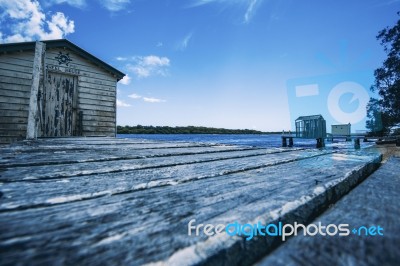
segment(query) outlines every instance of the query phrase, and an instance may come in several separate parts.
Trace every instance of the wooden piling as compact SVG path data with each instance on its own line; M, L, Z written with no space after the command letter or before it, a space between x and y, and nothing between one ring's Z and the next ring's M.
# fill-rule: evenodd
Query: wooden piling
M354 138L354 148L356 149L360 149L360 138L356 138L355 140Z
M287 147L287 143L286 140L287 138L282 136L282 147Z
M293 147L293 137L289 137L289 145L287 146L292 147Z
M318 138L316 139L317 141L316 148L321 148L325 147L325 145L324 138Z
M40 81L40 77L42 70L44 51L45 53L45 44L37 41L35 45L35 53L33 67L33 72L31 90L30 96L29 111L28 117L27 130L26 139L37 139L38 113L38 94Z

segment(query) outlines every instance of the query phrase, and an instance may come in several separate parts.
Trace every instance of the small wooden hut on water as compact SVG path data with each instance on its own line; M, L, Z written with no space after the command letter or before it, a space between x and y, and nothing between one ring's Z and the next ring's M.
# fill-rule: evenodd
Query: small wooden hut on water
M31 139L38 137L98 136L116 136L116 83L124 77L123 73L65 39L39 42L31 42L0 44L0 143L9 143L13 141L26 138Z
M302 116L298 117L295 121L296 129L296 138L315 139L317 140L317 149L326 146L324 141L327 135L326 130L326 122L322 115L311 115L309 116Z
M347 124L345 124L331 125L331 134L333 135L350 136L351 134L351 124L349 123Z
M308 116L301 116L295 120L296 128L296 137L299 138L317 139L322 138L326 138L326 122L322 116L323 115L312 115Z

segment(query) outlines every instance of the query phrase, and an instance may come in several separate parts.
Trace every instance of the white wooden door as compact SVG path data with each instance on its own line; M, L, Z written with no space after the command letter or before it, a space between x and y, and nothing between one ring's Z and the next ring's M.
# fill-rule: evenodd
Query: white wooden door
M74 99L76 96L76 77L74 76L51 72L48 72L46 82L44 89L43 98L44 102L43 117L44 122L42 130L44 137L71 136L74 134L75 117Z

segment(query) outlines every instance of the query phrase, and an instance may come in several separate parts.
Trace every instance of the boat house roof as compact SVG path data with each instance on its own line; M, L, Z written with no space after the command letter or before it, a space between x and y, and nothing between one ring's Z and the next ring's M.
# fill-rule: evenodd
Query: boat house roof
M56 40L47 40L41 42L45 43L47 48L66 48L77 54L83 58L91 62L97 66L105 70L117 78L117 80L121 80L125 75L125 74L113 67L79 47L66 39L58 39ZM9 52L24 51L35 50L35 42L21 42L19 43L12 43L0 44L0 54L5 54Z
M319 115L302 116L301 116L296 119L296 121L303 120L311 120L320 119L324 119L323 116L319 114Z

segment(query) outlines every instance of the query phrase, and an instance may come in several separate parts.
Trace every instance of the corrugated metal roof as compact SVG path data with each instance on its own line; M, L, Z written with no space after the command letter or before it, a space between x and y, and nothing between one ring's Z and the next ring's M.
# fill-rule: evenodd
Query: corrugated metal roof
M125 75L125 74L113 67L79 47L66 39L58 39L56 40L49 40L43 41L46 45L47 48L67 48L77 54L86 59L90 61L99 67L109 72L113 75L120 81ZM19 51L34 50L35 48L35 42L22 42L18 43L12 43L0 44L0 53Z
M311 120L320 119L324 119L322 115L319 114L319 115L302 116L301 116L296 119L296 121L301 120Z

